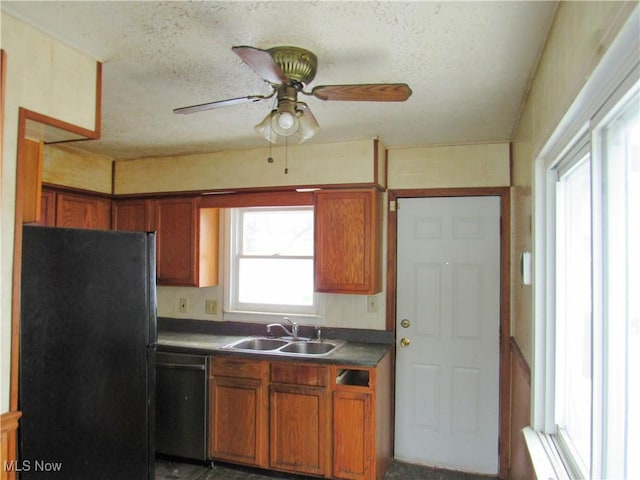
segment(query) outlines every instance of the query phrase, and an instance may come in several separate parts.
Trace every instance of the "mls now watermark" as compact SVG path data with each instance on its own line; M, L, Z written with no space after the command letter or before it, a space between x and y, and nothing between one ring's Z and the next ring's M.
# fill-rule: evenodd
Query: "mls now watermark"
M55 462L40 460L22 460L20 461L16 460L6 461L5 459L3 467L5 472L58 472L62 471L62 462Z

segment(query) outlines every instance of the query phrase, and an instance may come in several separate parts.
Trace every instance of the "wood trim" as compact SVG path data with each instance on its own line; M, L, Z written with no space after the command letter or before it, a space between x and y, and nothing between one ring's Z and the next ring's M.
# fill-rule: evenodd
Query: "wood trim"
M17 411L3 413L0 417L0 480L15 480L17 468L11 468L17 460L17 433L21 412Z
M20 107L20 112L24 112L25 120L30 120L69 132L76 134L85 138L69 141L76 141L92 139L100 139L100 133L94 130L92 130L69 123L43 114ZM60 142L53 141L44 143L64 143L64 141Z
M511 366L515 369L517 367L522 374L525 381L527 385L531 386L531 371L529 366L521 350L514 337L510 337L510 342L512 353L512 357L518 363Z
M22 166L21 172L24 191L23 202L23 212L22 223L28 223L36 222L40 220L42 183L42 171L43 151L44 145L41 141L24 138L20 138L18 146L18 157Z
M373 182L370 186L374 187L383 192L387 190L388 170L387 172L388 164L388 150L380 141L378 137L374 138L373 151ZM382 165L382 173L379 171Z
M94 131L95 137L87 137L96 139L100 138L101 134L102 102L102 62L96 62L96 90L95 97L96 101L95 110Z
M42 188L46 190L53 191L57 193L63 193L83 195L88 195L95 198L101 198L107 200L112 200L114 199L113 195L107 193L73 187L63 186L42 182Z
M501 200L501 267L500 329L499 404L500 411L499 440L499 478L508 479L509 462L511 389L510 330L510 210L510 187L479 187L474 188L403 189L395 190L389 190L389 202L395 202L396 208L388 210L387 257L387 294L386 329L395 333L395 317L397 297L396 283L397 279L397 201L401 198L432 197L498 196Z
M376 185L381 185L378 173L379 173L379 163L381 160L379 157L379 139L375 138L373 142L373 183Z
M511 372L511 407L509 457L509 478L526 479L534 479L535 475L522 430L531 424L531 373L530 368L515 340L512 336L510 340Z
M278 192L274 191L272 192L240 193L235 193L216 195L203 195L201 198L201 207L206 208L210 207L221 208L267 206L299 206L314 205L313 192L302 192L290 191Z
M10 396L9 401L10 411L18 410L19 368L19 344L20 322L21 294L22 227L24 196L23 176L22 171L24 166L18 151L16 170L15 201L14 232L13 274L12 283L12 303L11 346L10 383ZM20 149L21 139L25 138L26 123L28 117L27 110L19 108L17 148Z
M301 194L305 194L317 190L367 188L375 188L380 191L386 190L380 185L369 182L369 183L329 184L299 185L292 185L284 187L280 186L276 187L252 187L234 188L203 190L192 190L156 192L147 192L118 194L114 194L114 198L121 199L152 197L161 197L165 198L169 196L201 195L205 197L240 195L247 194L247 195L264 193ZM118 162L114 162L116 171Z

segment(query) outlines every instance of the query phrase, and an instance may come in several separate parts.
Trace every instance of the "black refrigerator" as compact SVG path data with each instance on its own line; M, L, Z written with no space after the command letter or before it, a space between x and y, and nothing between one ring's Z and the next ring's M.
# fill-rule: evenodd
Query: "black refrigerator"
M21 480L37 479L94 480L133 480L154 478L154 412L156 328L155 239L154 233L139 233L25 226L23 232L21 299L19 408L22 412L19 430L19 458L17 467Z

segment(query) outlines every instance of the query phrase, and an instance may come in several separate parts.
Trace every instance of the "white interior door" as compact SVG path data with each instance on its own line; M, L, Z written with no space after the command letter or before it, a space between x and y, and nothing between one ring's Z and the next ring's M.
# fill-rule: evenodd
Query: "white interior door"
M400 199L398 203L397 224L397 333L395 443L395 456L398 460L494 475L498 473L500 280L500 197L439 197ZM402 339L406 339L411 343L402 347Z

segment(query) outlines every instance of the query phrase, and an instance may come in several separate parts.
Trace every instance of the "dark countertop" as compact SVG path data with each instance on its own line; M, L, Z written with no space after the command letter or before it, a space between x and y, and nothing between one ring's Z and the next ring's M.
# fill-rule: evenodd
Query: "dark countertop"
M159 330L158 335L158 351L212 355L210 354L240 356L247 358L265 359L283 361L307 362L368 367L375 367L379 362L391 349L392 343L374 343L354 341L349 340L343 345L327 355L292 355L270 354L262 351L256 352L245 352L226 350L220 348L249 335L236 335L167 331Z

